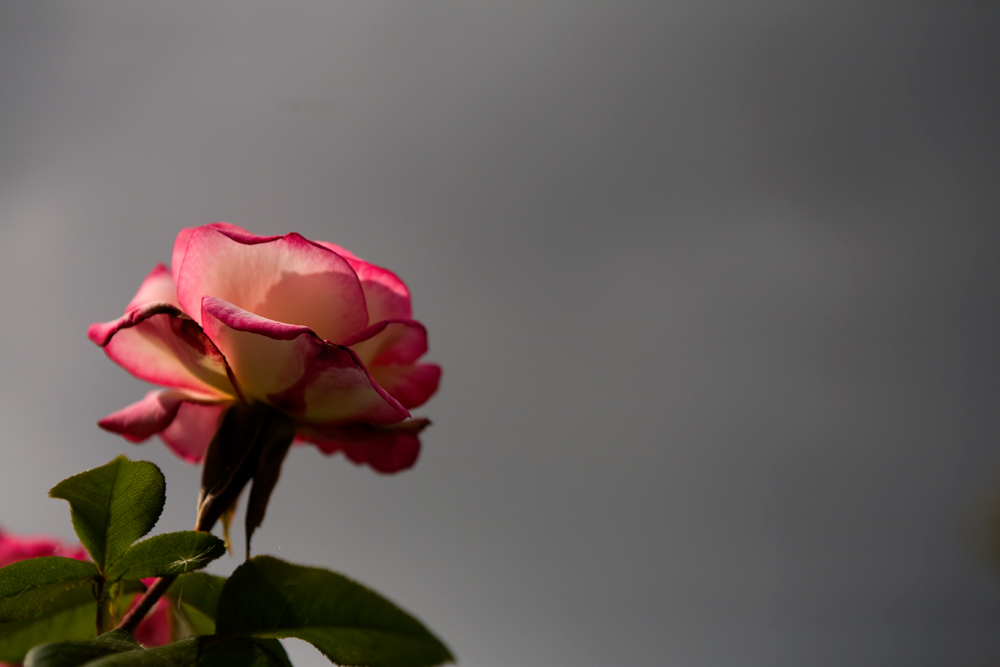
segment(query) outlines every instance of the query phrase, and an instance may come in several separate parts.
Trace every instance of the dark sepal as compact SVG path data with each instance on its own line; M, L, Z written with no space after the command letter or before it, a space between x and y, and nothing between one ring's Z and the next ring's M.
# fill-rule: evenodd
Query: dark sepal
M271 494L279 478L282 465L295 436L295 427L287 417L280 413L272 421L266 437L262 439L260 453L250 492L245 516L246 558L250 558L251 539L254 532L262 523Z
M238 496L229 507L223 511L220 517L222 525L222 532L227 551L231 556L233 552L232 543L230 537L230 528L235 514L236 512L239 498Z
M209 531L222 516L234 507L244 487L253 479L254 483L249 501L246 522L248 551L251 534L262 522L268 500L280 474L281 463L295 435L295 428L290 419L282 413L266 405L237 403L228 410L206 453L199 504L198 530Z
M197 530L210 531L220 516L236 502L242 489L252 477L255 470L260 447L259 443L262 432L266 431L274 410L263 404L236 403L227 410L214 437L207 448L202 471L201 489L199 493Z

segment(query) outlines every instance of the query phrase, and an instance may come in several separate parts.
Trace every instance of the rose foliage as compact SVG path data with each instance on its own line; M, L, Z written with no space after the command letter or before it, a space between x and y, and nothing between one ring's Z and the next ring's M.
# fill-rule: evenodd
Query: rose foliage
M81 561L90 560L87 551L80 545L66 545L55 539L45 536L22 536L0 531L0 568L27 559L59 555ZM139 625L135 633L136 640L147 646L159 646L171 642L172 638L184 636L184 619L179 611L174 611L168 599L164 598L160 600ZM89 614L96 618L96 599ZM143 584L150 584L154 579L145 579ZM11 663L0 662L0 666ZM85 629L89 634L89 626Z
M279 639L291 637L310 642L335 664L363 667L433 667L453 660L447 648L415 618L360 584L329 570L292 564L267 556L250 557L250 536L259 525L291 444L308 442L327 454L340 453L383 474L411 468L421 449L418 434L429 423L410 414L437 390L441 368L419 361L427 349L427 330L412 318L409 291L397 276L329 243L309 241L296 234L261 238L226 222L181 231L174 246L170 270L160 264L147 277L120 319L90 326L89 337L134 376L165 387L99 421L101 427L139 443L156 434L180 458L203 466L195 530L151 534L167 500L164 476L154 463L118 459L63 480L48 495L67 501L80 546L68 546L43 538L20 538L0 532L0 663L41 667L180 666L291 667ZM248 558L227 579L200 571L227 551L227 543L210 533L219 518L227 529L242 491L249 486L245 525Z

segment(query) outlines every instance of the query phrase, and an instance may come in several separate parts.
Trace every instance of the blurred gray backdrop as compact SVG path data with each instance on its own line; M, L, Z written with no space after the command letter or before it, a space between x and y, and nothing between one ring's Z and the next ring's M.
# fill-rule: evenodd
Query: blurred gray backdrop
M1000 263L1000 5L995 3L433 2L196 3L46 2L0 3L0 425L0 526L72 539L66 504L44 494L55 481L123 453L161 464L168 479L168 505L157 531L185 529L192 523L199 470L175 460L157 440L138 448L99 430L94 421L147 391L85 338L87 324L116 317L181 227L226 219L263 235L295 231L342 245L404 277L445 374L439 395L418 412L434 419L415 470L387 478L305 447L291 452L255 551L339 569L412 610L449 643L464 666L983 665L1000 662L1000 580L977 551L985 509L1000 492ZM288 642L297 666L327 664L308 644Z

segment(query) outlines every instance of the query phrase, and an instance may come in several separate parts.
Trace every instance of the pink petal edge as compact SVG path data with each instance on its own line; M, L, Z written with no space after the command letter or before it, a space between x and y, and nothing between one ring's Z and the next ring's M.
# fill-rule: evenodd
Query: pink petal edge
M108 431L121 435L127 440L134 443L142 442L168 427L175 417L182 401L188 398L186 394L173 390L155 390L147 393L143 399L111 414L98 421L98 426Z
M367 366L387 364L412 363L428 351L428 346L426 328L420 322L410 319L396 319L379 322L344 340L341 344L352 348Z
M329 456L341 451L349 460L358 465L367 465L380 474L393 474L410 468L415 464L420 452L419 434L430 422L425 419L413 419L388 426L357 425L350 427L334 429L298 429L298 441L315 445L320 451Z
M393 272L358 257L349 251L335 244L323 241L316 241L316 243L340 255L351 265L360 280L368 308L370 322L393 319L410 319L412 315L411 297L406 284Z
M407 364L399 365L374 366L369 370L376 382L405 407L411 410L421 406L435 394L439 386L442 370L438 364Z
M182 459L194 461L199 444L195 437L204 439L205 431L194 428L206 424L206 413L211 413L212 409L223 410L227 403L203 403L199 398L184 392L173 390L155 390L150 392L141 400L111 414L98 421L100 427L110 432L120 435L132 443L140 443L157 434L161 434L172 426L180 411L184 409L185 423L167 434L174 442L164 441ZM187 404L195 404L201 409L189 410Z
M177 235L173 248L171 260L171 273L174 283L177 283L180 272L191 236L199 227L191 227L189 228L183 228ZM236 225L225 222L215 222L204 226L236 234L253 235Z
M134 297L126 307L126 312L136 307L155 302L164 302L179 307L176 297L176 286L167 267L160 263L147 275Z

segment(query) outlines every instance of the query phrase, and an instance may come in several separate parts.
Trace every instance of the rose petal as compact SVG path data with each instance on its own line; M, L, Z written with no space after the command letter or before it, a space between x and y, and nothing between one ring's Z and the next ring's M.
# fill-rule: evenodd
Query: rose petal
M228 376L225 360L197 323L174 306L164 303L153 302L132 309L115 322L91 324L87 336L96 344L103 347L108 356L136 377L152 383L201 393L204 398L230 398L236 394Z
M184 392L173 390L150 391L145 398L100 420L97 425L106 430L121 435L130 442L139 443L157 434L178 457L193 463L200 461L213 435L219 419L229 403L200 403L198 398Z
M427 335L425 327L415 320L388 320L368 327L341 343L352 348L369 368L375 365L400 364L411 364L427 351Z
M170 272L161 262L149 273L133 298L126 307L126 311L130 310L135 307L155 302L165 302L179 307L176 298L176 286Z
M171 260L171 266L172 278L176 285L191 236L198 228L193 227L191 228L183 228L175 239ZM238 226L227 222L217 222L204 226L223 230L235 234L243 234L250 235L250 233Z
M143 399L103 418L97 423L101 428L123 436L127 440L134 443L143 441L167 428L176 416L181 403L189 397L182 392L173 390L150 391Z
M349 251L332 243L317 241L318 244L330 249L348 261L360 280L366 301L370 323L393 319L410 319L412 315L410 294L404 282L392 272L359 258Z
M228 403L200 404L185 401L181 403L172 422L158 434L160 438L179 458L191 463L199 463L204 457L205 452L217 429L222 415L227 407Z
M202 317L206 332L226 358L244 400L254 399L266 402L288 414L299 423L343 424L357 422L394 423L409 416L408 411L374 382L363 364L350 349L324 341L308 328L265 319L218 298L205 296L202 303Z
M341 450L348 459L358 465L365 464L382 474L391 474L410 468L415 464L420 452L420 443L418 435L430 422L425 419L415 419L388 426L359 425L336 429L299 429L298 436L300 441L312 443L325 454L331 455Z
M216 297L263 318L307 327L326 340L338 341L363 329L369 321L361 284L349 263L333 251L310 242L295 233L280 237L259 237L203 226L191 234L178 277L178 300L182 307L196 319L201 318L201 303L204 296Z
M435 364L413 364L399 365L374 366L370 368L370 373L379 385L408 409L413 409L425 403L437 390L441 375L441 367Z

